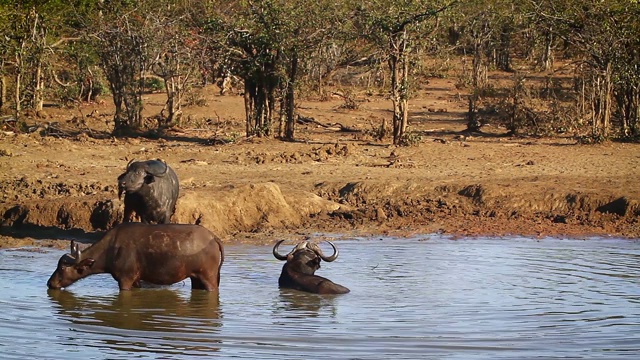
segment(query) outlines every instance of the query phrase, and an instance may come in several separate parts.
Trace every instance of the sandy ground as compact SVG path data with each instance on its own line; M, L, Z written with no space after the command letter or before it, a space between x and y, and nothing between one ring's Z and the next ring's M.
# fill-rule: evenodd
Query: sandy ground
M638 237L640 233L638 201L640 197L638 185L640 150L639 144L610 142L598 145L582 145L572 138L520 138L504 136L506 129L486 125L482 134L464 135L466 103L454 86L454 80L436 79L410 102L410 130L417 133L415 146L394 147L389 137L379 142L374 137L383 119L391 119L391 102L379 95L357 96L357 109L345 109L343 98L301 100L298 111L305 121L297 124L297 142L285 142L272 138L245 138L243 97L235 95L219 96L215 88L204 88L200 96L204 104L186 107L181 125L155 137L114 138L109 135L113 113L109 100L68 109L50 107L29 121L32 132L18 135L6 127L0 133L0 247L31 246L65 246L67 238L93 239L121 221L123 205L117 195L116 180L129 160L161 158L176 170L181 182L181 192L173 222L188 223L198 222L219 234L226 241L269 242L276 238L304 237L318 232L357 235L371 234L401 236L436 232L454 236L503 235L592 237L596 236ZM158 114L164 102L163 93L145 96L145 115Z

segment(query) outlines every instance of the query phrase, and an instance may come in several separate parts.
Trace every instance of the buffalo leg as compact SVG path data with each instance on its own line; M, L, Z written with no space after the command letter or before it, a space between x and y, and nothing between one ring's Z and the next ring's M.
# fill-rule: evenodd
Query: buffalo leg
M117 279L119 286L120 290L130 290L133 288L140 288L141 286L140 280L130 279Z
M120 290L131 290L133 286L132 286L133 284L129 282L125 282L119 281L119 286Z
M123 219L123 223L125 223L132 222L133 218L133 210L130 208L126 206L125 206Z
M190 277L192 285L192 289L197 289L201 290L214 291L218 289L217 283L212 281L211 280L204 277Z
M163 214L159 220L159 223L164 224L170 224L171 214L166 213L164 214Z
M195 277L190 277L191 281L192 289L205 289L205 285L204 284L199 278Z

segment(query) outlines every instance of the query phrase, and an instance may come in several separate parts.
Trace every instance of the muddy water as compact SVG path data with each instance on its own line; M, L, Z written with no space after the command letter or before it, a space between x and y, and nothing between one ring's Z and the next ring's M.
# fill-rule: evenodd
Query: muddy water
M0 359L45 358L49 359L214 358L281 359L538 359L542 358L635 359L640 357L640 241L605 239L579 240L483 239L451 240L431 236L411 239L357 239L336 241L341 253L337 261L324 266L319 273L353 290L347 295L321 296L277 289L277 279L282 264L271 256L271 247L242 245L228 246L219 295L190 290L188 281L165 288L148 288L120 293L110 275L98 275L82 280L65 291L47 291L46 281L62 252L57 250L33 251L26 249L0 250Z

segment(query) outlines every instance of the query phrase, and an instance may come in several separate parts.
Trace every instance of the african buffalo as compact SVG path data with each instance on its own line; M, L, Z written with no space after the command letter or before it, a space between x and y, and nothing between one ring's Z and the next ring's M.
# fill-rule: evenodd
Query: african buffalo
M285 240L280 240L275 245L273 249L273 255L278 259L286 262L283 267L279 280L279 288L290 288L320 294L340 294L349 293L349 289L330 280L320 276L315 275L315 271L320 268L320 261L333 262L338 256L338 250L332 242L327 241L333 248L334 254L330 256L325 256L319 246L315 243L304 241L300 243L286 255L281 255L278 251L279 246Z
M142 223L169 223L174 212L179 192L179 180L174 170L161 159L144 161L130 161L125 172L118 177L118 194L119 198L124 192L124 217L123 222L131 222L134 211Z
M81 252L76 244L71 242L71 254L65 254L59 259L57 267L46 284L52 289L66 288L78 280L93 274L108 273L118 282L120 290L129 290L134 287L140 287L140 280L159 285L169 285L190 277L193 289L217 290L220 282L220 271L224 258L223 244L218 237L202 226L189 224L157 224L125 223L117 226L106 233L102 239Z

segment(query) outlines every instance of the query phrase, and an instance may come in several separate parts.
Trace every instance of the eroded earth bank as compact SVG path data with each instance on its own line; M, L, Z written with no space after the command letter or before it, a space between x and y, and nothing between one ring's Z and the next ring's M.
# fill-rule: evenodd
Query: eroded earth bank
M123 206L117 195L116 179L131 159L162 158L176 170L181 182L181 192L173 222L204 224L228 241L269 242L276 238L302 237L314 233L406 235L437 232L458 236L492 235L561 236L582 237L597 236L640 237L638 184L640 149L637 144L611 142L598 145L581 145L571 138L520 138L504 136L504 129L487 127L482 134L463 134L464 104L442 97L436 106L447 106L439 113L415 111L411 122L421 136L414 146L396 147L370 137L375 122L384 116L388 104L382 99L368 101L356 111L343 111L336 101L306 102L300 111L315 122L302 122L297 126L299 141L290 143L271 138L246 138L237 135L243 131L241 97L216 97L209 100L216 107L215 116L210 107L192 109L191 119L203 119L165 132L159 136L115 138L108 135L109 110L100 108L102 117L88 118L89 109L82 110L83 122L74 111L60 109L34 121L31 133L4 131L0 134L0 185L1 247L30 246L64 246L69 238L92 239L121 221ZM411 103L418 110L434 105L425 100Z

